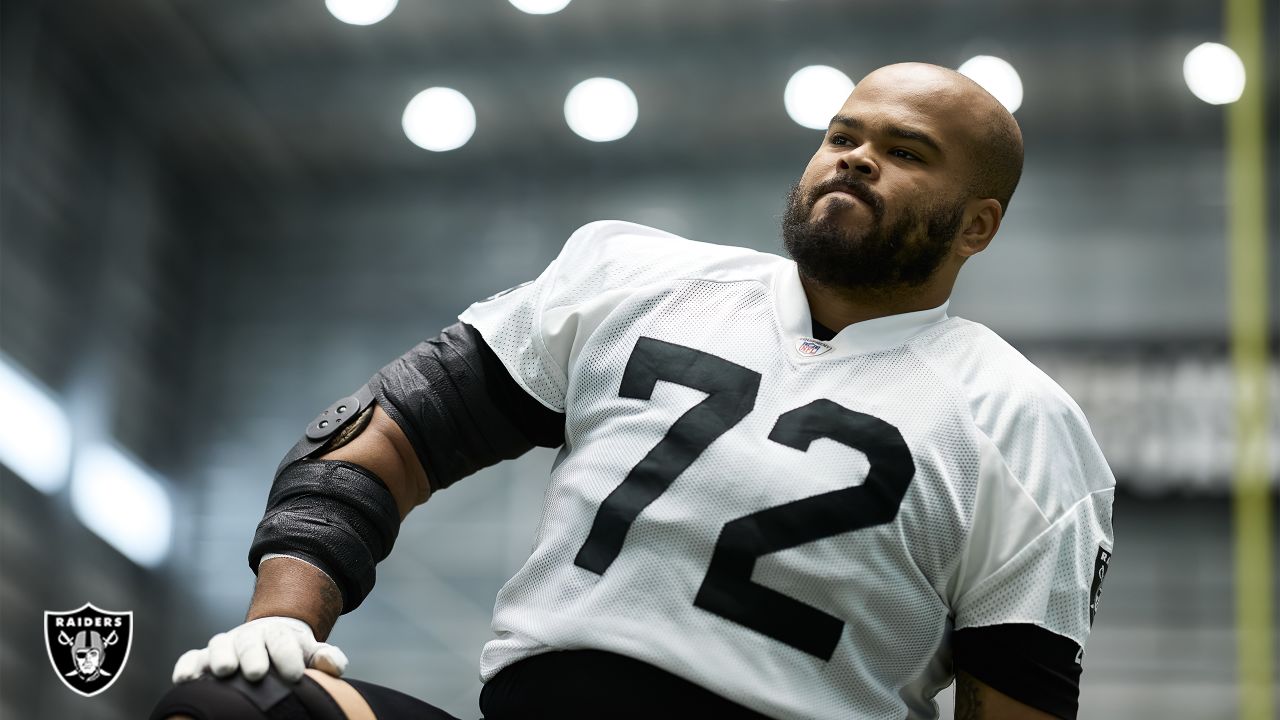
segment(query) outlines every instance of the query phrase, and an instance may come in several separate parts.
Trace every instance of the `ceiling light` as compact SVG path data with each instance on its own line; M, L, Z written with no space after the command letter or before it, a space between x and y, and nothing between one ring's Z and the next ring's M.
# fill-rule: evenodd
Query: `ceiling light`
M0 413L0 461L26 482L47 494L55 493L65 485L69 469L72 443L70 422L66 414L49 393L28 377L4 356L0 354L0 407L7 408L6 412Z
M616 79L597 77L580 82L568 93L564 107L565 118L570 128L581 137L594 142L605 142L619 139L627 135L638 121L638 104L636 96L628 86Z
M1012 113L1018 110L1023 100L1023 85L1019 75L1012 65L1001 58L985 55L981 55L969 59L958 68L959 72L967 76L985 89Z
M433 87L420 92L407 104L402 117L402 127L409 140L423 149L438 152L453 150L466 144L475 132L476 117L474 108L468 99L460 92L451 88Z
M550 14L558 12L564 8L569 4L570 0L508 0L512 5L523 12L531 14Z
M1222 44L1205 42L1197 46L1186 55L1183 66L1184 79L1188 87L1195 96L1206 103L1218 105L1236 102L1241 96L1246 84L1246 73L1242 60L1232 49Z
M326 7L333 16L344 23L361 26L374 24L386 18L396 8L398 0L326 0Z
M802 68L790 77L784 91L784 108L793 121L806 128L825 130L854 87L854 82L840 70L825 65L815 65Z
M77 454L71 489L72 510L84 525L134 562L147 567L155 567L163 561L169 550L172 527L172 506L164 485L144 467L110 445L96 444Z

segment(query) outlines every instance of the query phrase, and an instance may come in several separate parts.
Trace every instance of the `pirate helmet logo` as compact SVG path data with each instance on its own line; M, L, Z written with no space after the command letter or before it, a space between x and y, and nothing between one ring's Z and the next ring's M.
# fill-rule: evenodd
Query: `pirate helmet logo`
M103 611L88 603L75 610L59 612L44 611L46 649L55 672L67 687L84 697L91 697L104 691L115 682L127 662L132 639L132 611L119 612Z

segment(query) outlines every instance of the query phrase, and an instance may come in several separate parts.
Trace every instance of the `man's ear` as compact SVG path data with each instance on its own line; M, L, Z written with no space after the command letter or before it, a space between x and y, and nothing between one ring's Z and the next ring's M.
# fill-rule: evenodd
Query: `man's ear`
M999 228L1002 218L1002 210L998 201L990 198L972 200L967 204L963 218L962 228L953 246L955 252L965 258L975 255L987 247Z

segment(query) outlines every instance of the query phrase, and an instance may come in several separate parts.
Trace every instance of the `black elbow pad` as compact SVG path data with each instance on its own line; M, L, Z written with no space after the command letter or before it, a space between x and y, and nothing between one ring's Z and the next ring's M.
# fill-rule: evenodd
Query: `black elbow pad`
M545 407L519 386L474 327L460 322L445 329L438 337L425 341L382 369L371 382L380 405L408 437L427 475L433 491L447 487L459 479L505 459L518 457L533 447L558 447L564 443L564 415Z
M459 322L387 365L356 393L338 400L316 417L279 466L264 515L250 549L249 562L255 573L262 556L275 553L298 557L317 566L334 580L343 595L343 614L358 606L374 585L376 564L387 556L398 532L400 519L395 500L383 482L369 470L351 463L310 459L349 441L368 423L375 400L408 437L434 491L501 460L516 457L535 446L556 447L564 442L564 416L543 406L519 386L473 327Z
M394 497L378 477L361 466L341 461L304 460L289 465L278 474L269 495L266 513L257 528L248 561L255 570L264 555L276 553L300 558L320 568L336 583L342 595L344 614L357 608L374 586L376 564L388 555L398 533L400 518Z

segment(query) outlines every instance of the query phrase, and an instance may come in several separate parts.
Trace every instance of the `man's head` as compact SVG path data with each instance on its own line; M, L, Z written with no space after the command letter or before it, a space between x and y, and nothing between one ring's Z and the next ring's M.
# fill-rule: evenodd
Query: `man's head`
M832 121L821 145L790 194L783 222L784 243L805 277L833 288L881 293L896 293L941 284L948 295L963 261L985 248L998 228L1022 170L1022 137L1014 117L992 96L967 77L945 68L917 62L882 67L861 80Z

